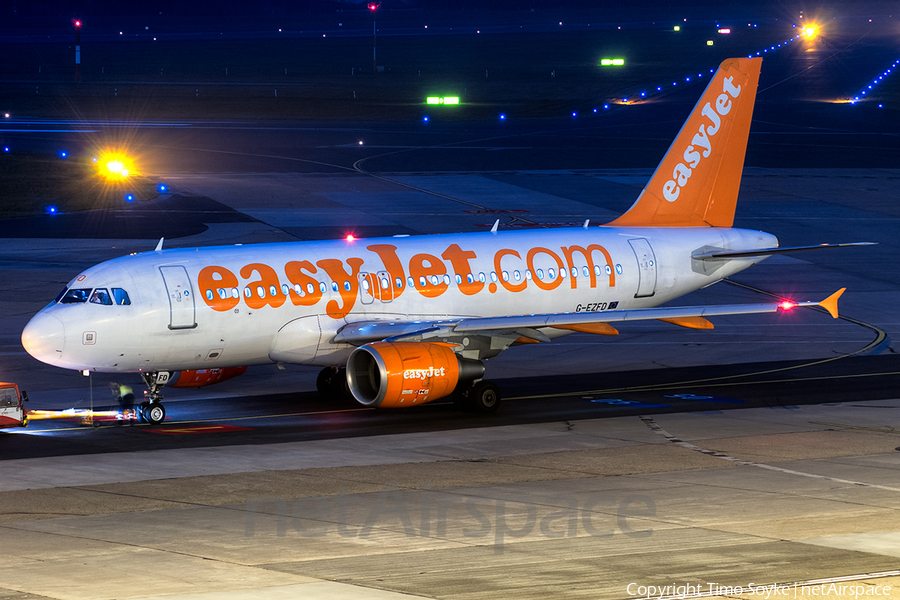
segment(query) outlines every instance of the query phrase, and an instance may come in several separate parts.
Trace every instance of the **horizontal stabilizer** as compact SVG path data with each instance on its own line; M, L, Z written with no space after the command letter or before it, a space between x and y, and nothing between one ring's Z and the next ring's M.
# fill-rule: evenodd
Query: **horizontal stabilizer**
M742 251L744 250L715 250L697 254L692 254L692 258L698 260L723 260L746 257L764 256L802 251L832 248L840 248L858 246L864 246L877 245L877 242L855 242L851 243L825 244L808 246L782 247L761 249Z

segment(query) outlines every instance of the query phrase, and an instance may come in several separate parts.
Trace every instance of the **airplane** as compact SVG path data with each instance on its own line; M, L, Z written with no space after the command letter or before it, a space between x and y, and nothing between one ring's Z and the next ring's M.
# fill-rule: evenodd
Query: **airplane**
M711 329L713 316L773 312L801 306L822 306L835 318L842 289L822 301L662 308L669 301L732 276L776 253L869 244L864 242L783 248L773 234L732 227L762 58L733 58L723 61L649 181L629 210L605 225L501 232L497 224L489 231L465 233L165 249L161 239L155 250L108 260L77 275L54 300L31 319L22 333L22 345L35 359L63 368L110 373L139 372L148 388L140 414L156 425L166 419L161 388L210 385L237 376L252 365L283 363L322 366L316 388L327 398L348 393L364 406L390 408L417 406L446 396L476 412L494 412L501 398L497 385L484 379L484 362L516 344L545 342L576 332L615 335L615 323L656 319L688 328Z

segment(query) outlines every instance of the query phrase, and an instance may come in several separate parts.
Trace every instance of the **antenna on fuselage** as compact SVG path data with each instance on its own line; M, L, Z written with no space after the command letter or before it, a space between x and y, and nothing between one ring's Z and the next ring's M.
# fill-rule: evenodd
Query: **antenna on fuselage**
M491 231L492 234L497 234L499 226L500 221L499 217L495 222L490 231Z
M163 249L164 237L161 237L157 245L156 246L154 251L160 251Z
M590 222L590 219L586 219L583 226L587 230Z

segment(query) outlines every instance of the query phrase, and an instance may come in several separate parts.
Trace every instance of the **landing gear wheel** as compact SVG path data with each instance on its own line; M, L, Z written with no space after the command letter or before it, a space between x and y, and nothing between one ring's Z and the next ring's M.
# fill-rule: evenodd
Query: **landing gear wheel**
M161 403L150 403L144 411L145 417L151 424L158 425L162 423L166 416L166 411L164 407Z
M496 411L499 407L500 398L501 398L499 389L493 382L486 380L482 380L472 385L466 394L469 408L475 412L482 413L490 413Z
M319 393L322 397L328 400L337 400L348 399L352 397L347 381L346 370L342 368L326 367L321 371L317 377L316 386Z

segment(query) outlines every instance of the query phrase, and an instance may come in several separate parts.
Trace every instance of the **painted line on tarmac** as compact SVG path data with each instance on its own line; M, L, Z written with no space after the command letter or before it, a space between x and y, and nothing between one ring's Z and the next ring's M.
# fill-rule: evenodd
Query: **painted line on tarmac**
M803 472L737 458L718 451L705 449L691 443L681 440L664 429L651 417L641 415L639 417L649 429L673 443L690 450L746 466L751 466L781 473L831 481L844 484L880 489L889 491L900 492L900 488L885 486L815 474Z
M832 423L824 422L816 422L814 421L809 423L820 425L843 428L843 429L862 430L889 434L900 435L900 431L886 427L872 427L856 426Z
M195 423L217 423L233 421L241 421L259 419L292 417L318 415L324 415L375 410L377 409L362 406L358 408L342 409L326 411L312 411L293 413L262 415L257 415L233 417L178 421L164 421L165 426L189 425ZM93 429L89 426L80 426L78 427L57 428L49 429L23 429L17 432L24 433L50 433L64 431L88 431ZM131 428L134 430L141 430L146 429L147 424L140 424Z
M724 382L725 379L737 378L789 370L810 366L832 361L837 359L827 359L820 361L796 366L731 376L666 384L640 386L548 394L527 396L517 396L508 400L537 399L578 396L589 394L599 395L618 394L629 392L667 391L690 389L699 389L713 387L730 387L812 381L822 381L844 379L856 379L869 377L892 376L900 376L900 371L814 377L749 381Z

